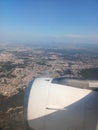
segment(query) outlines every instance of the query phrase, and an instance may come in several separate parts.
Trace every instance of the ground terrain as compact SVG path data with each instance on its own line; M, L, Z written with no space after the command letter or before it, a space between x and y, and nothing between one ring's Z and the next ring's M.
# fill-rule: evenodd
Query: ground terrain
M23 104L25 91L26 87L32 78L41 77L67 77L71 78L73 77L87 79L91 79L98 80L98 45L76 45L69 45L63 44L61 47L60 44L58 46L54 45L55 46L50 46L42 45L44 46L36 45L37 46L29 45L31 46L23 45L0 45L0 130L29 130L24 120L23 111Z

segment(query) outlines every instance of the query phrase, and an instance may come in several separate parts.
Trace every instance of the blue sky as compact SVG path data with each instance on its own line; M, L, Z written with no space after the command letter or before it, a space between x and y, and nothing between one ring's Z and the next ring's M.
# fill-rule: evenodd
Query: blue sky
M0 42L23 42L27 43L42 42L54 42L75 43L98 43L98 0L0 0Z

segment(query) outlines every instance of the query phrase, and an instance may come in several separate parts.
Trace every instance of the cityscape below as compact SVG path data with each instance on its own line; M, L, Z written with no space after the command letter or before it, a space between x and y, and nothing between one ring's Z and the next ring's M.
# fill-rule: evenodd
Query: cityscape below
M24 120L23 109L25 90L30 81L34 78L39 77L48 77L57 78L61 77L68 78L74 78L94 80L98 80L98 45L96 44L67 44L61 43L63 44L56 44L52 45L42 44L35 45L31 44L30 45L26 44L7 44L5 45L1 44L0 47L0 105L1 103L0 112L0 129L13 130L13 129L17 130L28 130L28 126L26 124Z

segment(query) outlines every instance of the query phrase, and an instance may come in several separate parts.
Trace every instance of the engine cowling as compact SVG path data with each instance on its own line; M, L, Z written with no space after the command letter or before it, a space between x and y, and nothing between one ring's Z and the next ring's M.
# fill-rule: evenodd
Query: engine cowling
M25 96L24 111L26 120L27 120L29 127L35 130L95 130L97 129L98 115L98 93L96 89L96 91L91 87L89 87L89 82L87 81L71 80L60 78L56 79L48 78L36 78L35 80L31 81L27 89Z

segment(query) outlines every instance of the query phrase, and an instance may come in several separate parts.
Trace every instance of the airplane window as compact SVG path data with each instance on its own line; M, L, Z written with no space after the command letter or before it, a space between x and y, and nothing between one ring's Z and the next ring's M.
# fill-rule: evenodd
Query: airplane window
M85 106L81 107L81 100L79 105L78 108L74 108L75 112L71 113L70 108L66 110L63 103L72 104L64 100L60 101L64 97L66 97L66 91L62 97L57 97L56 98L55 87L52 88L48 86L54 86L73 87L77 89L86 93L85 89L90 92L89 89L94 94L95 94L92 100L89 99L89 105L93 104L94 98L98 102L97 98L98 84L98 18L98 0L0 0L0 130L28 130L30 129L25 122L24 115L27 120L28 102L29 97L30 93L33 88L34 82L39 80L38 84L40 83L39 87L34 91L37 91L33 93L35 97L32 112L36 118L33 123L38 127L34 130L97 130L98 120L98 107L96 102L96 110L89 109L87 112L75 114L77 113L74 113ZM54 108L63 110L55 116L55 113L52 114ZM76 122L79 121L79 124L69 123L71 121L75 121L75 119L71 117L72 113L74 118L77 114L77 118ZM65 110L66 112L65 115L71 115L66 118L65 122L62 122ZM85 114L87 117L86 119L80 121L78 119L83 117ZM93 128L92 126L88 126L93 123ZM84 110L89 107L87 105L86 108L82 110ZM94 108L91 105L90 108ZM49 113L49 119L47 116ZM78 127L72 127L73 125ZM68 91L69 96L70 98L70 94ZM50 109L45 110L49 107ZM44 89L44 84L46 86ZM61 93L58 95L62 95ZM41 117L44 116L45 118Z

